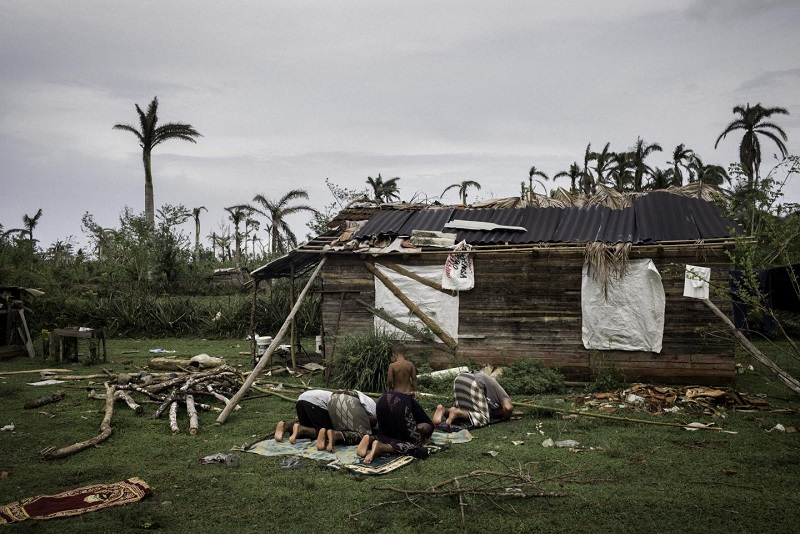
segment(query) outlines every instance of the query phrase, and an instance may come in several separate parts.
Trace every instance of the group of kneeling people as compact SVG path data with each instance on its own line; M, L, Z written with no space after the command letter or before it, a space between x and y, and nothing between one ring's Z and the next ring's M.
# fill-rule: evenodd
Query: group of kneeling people
M371 463L376 456L387 454L407 454L423 458L428 455L426 445L436 427L449 431L455 426L470 428L482 427L490 423L509 419L514 411L510 397L494 378L484 373L471 371L461 373L453 380L454 405L449 408L439 405L431 419L417 401L417 378L414 363L406 359L406 347L397 344L393 349L393 361L389 367L387 378L388 389L376 402L362 392L350 390L344 391L309 390L299 396L296 403L297 420L289 423L281 421L277 424L274 439L279 442L290 432L289 440L293 445L298 438L316 439L316 449L333 452L335 444L358 445L357 453L365 463Z

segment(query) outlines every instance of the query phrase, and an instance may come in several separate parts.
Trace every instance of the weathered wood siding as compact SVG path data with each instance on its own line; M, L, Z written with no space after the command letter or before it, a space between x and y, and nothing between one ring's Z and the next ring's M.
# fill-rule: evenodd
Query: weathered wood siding
M731 384L735 375L734 342L722 324L701 301L683 297L684 271L686 263L712 267L712 283L725 284L730 263L722 249L638 247L631 252L631 259L652 258L661 274L666 297L665 324L662 352L590 351L583 347L581 335L581 270L584 256L583 249L547 249L521 253L484 253L475 255L475 289L460 294L459 346L456 358L420 343L418 351L436 367L444 367L458 361L472 361L482 364L506 364L517 358L536 358L560 370L571 380L590 380L598 367L613 365L623 370L629 380L671 383ZM323 322L326 338L326 353L330 354L337 329L340 335L365 332L372 328L373 318L355 299L374 304L374 280L357 255L330 255L323 273ZM390 260L400 264L444 263L444 256L429 255L394 257ZM712 300L723 310L730 314L730 301L712 296ZM341 300L341 290L348 291Z

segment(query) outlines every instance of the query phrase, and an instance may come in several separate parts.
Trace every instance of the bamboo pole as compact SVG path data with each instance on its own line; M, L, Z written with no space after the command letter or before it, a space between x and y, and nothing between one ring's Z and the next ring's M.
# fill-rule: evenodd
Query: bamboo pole
M292 366L292 370L296 372L296 323L295 314L291 314L290 335L290 353ZM290 302L294 302L295 274L294 265L291 265L290 272Z
M800 395L800 382L776 364L765 355L737 329L731 320L715 305L709 299L702 299L706 306L728 326L739 343L761 363L764 365L784 383L788 387L797 394Z
M364 262L367 269L377 278L413 313L453 351L457 350L458 343L416 305L394 284L372 264L368 262Z
M323 257L304 288L301 292L292 310L265 353L261 358L240 389L232 398L230 403L225 407L217 419L216 424L224 424L230 413L239 402L251 386L259 374L266 365L270 357L279 345L287 331L292 319L299 309L302 302L316 277L319 273L327 260Z

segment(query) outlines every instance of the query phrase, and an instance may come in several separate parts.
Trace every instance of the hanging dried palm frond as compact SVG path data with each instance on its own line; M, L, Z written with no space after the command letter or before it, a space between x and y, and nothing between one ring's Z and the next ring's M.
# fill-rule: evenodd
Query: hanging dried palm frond
M589 242L586 246L586 250L584 264L594 280L601 284L604 294L607 295L607 290L609 282L618 280L624 276L627 269L629 254L631 249L632 243L628 242L615 244L599 242Z
M668 191L683 196L700 199L706 201L726 200L730 197L730 193L715 186L698 181L676 188L669 188Z

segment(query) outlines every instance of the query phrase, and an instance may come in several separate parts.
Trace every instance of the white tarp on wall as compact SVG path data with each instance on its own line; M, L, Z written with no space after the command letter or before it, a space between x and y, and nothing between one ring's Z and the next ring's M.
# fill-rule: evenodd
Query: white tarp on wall
M443 293L376 263L375 266L430 318L454 339L458 340L458 325L459 297ZM375 283L375 307L383 310L403 324L410 324L423 331L428 329L423 322L415 315L376 278ZM443 273L443 265L403 265L403 268L437 284L441 284ZM397 334L402 339L414 339L380 318L375 317L375 329ZM442 341L434 335L435 341Z
M584 266L582 280L582 338L585 348L600 350L619 350L661 352L664 324L665 296L660 274L651 260L633 260L628 263L625 276L620 279L609 282L606 295L601 284L592 277Z

